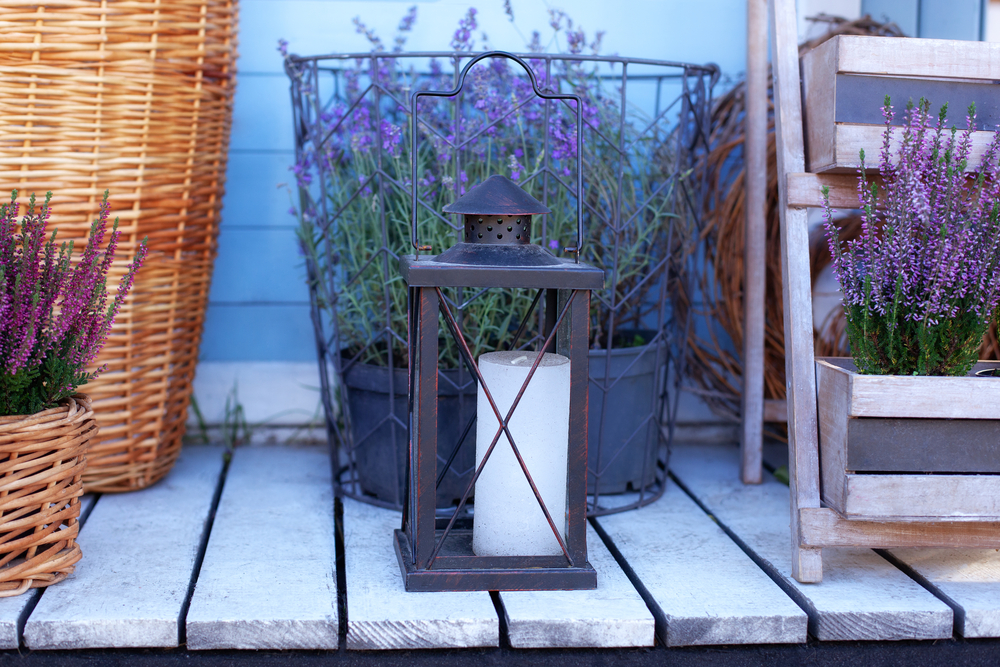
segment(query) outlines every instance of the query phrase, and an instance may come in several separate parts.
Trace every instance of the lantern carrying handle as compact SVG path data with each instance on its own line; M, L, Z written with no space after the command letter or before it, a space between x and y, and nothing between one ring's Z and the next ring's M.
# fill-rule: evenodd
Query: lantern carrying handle
M583 243L583 194L582 149L582 96L574 94L547 93L540 89L533 70L524 59L511 53L503 51L488 51L480 54L471 59L460 72L456 87L449 91L416 91L411 96L411 112L412 126L410 135L411 169L411 242L417 254L423 251L430 251L432 247L420 244L417 229L418 210L417 177L418 100L422 97L435 97L444 98L457 96L464 88L467 74L474 65L487 58L504 58L515 61L524 69L530 80L533 91L537 97L547 100L576 101L576 188L577 210L577 241L575 247L565 249L573 253L578 263Z

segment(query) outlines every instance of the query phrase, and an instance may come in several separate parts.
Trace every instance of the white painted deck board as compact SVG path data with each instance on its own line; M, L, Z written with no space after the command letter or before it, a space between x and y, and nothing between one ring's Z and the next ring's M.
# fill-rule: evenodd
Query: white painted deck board
M736 534L759 557L768 563L807 600L810 607L810 630L819 640L889 640L949 638L954 630L952 609L870 549L824 549L824 578L821 584L800 584L791 578L791 538L789 526L789 490L767 473L763 484L754 486L742 485L738 475L738 448L721 445L674 446L670 468L713 514Z
M32 589L21 595L13 597L0 598L0 649L17 649L19 645L18 625L20 619L28 607L34 604L41 595L44 589ZM81 506L80 510L81 516L85 516L89 508L94 504L95 496L91 494L85 494L81 499ZM86 553L82 553L81 558L86 557Z
M892 554L910 567L960 607L960 611L956 612L956 628L959 634L967 638L979 638L1000 637L1000 553L995 549L931 549L906 548L890 550Z
M509 591L499 593L506 615L510 645L515 648L571 648L630 647L652 646L654 642L654 618L641 597L592 527L587 525L588 559L597 572L598 586L597 590L561 591Z
M407 593L405 589L393 545L393 531L400 526L400 513L344 499L344 518L348 622L346 648L360 650L383 649L450 648L496 646L499 642L499 619L489 594L485 592Z
M165 479L142 491L101 496L79 538L83 556L73 576L46 591L25 625L24 638L31 649L63 649L121 647L177 647L180 612L187 593L197 553L223 463L221 447L194 446L185 448L173 470Z
M599 518L598 522L608 534L657 605L658 637L668 646L732 644L801 643L807 640L807 615L681 489L671 482L660 500L642 509Z
M187 647L191 649L337 649L338 645L338 625L332 488L329 455L325 448L296 448L284 446L240 448L233 455L198 581L187 616Z

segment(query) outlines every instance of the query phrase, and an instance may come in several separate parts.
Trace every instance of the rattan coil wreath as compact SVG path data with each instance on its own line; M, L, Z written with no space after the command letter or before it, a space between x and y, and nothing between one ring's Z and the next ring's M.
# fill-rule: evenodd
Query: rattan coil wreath
M0 417L0 597L17 596L30 588L46 586L59 582L71 573L82 556L76 541L79 528L80 501L83 491L83 478L89 441L99 432L90 398L78 394L57 407L31 415Z
M237 0L133 0L126 2L59 0L43 3L0 0L0 191L54 192L52 224L59 227L59 239L85 239L106 188L111 192L112 215L120 218L123 233L118 262L109 276L109 285L118 278L142 237L149 237L149 257L96 365L107 364L107 371L86 388L98 410L102 436L93 443L85 481L88 491L122 491L143 488L165 476L179 455L199 346L219 227L235 81Z

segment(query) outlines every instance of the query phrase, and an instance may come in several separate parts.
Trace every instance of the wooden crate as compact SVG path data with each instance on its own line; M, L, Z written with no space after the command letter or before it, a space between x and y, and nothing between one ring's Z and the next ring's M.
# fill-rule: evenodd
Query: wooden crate
M901 124L906 103L923 97L929 100L935 113L946 102L949 107L948 121L964 130L966 110L971 102L977 103L978 127L994 129L1000 124L1000 88L994 84L1000 77L1000 44L967 41L841 35L828 40L801 58L807 166L808 172L854 172L860 164L859 149L865 149L867 167L877 169L884 128L882 108L885 95L890 94L896 113L894 124ZM970 170L976 168L992 136L991 132L978 131L974 134ZM897 130L894 138L897 142L903 133Z
M860 375L850 358L816 359L820 454L821 496L824 504L850 519L897 520L1000 521L1000 378L966 377L924 377ZM996 366L996 362L980 362L972 372Z

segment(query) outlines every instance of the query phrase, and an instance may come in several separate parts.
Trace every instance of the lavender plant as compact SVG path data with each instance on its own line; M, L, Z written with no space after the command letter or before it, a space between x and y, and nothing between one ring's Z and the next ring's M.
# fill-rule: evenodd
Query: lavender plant
M478 48L477 13L473 7L461 20L449 44L457 55L452 63L429 59L427 71L417 72L387 54L385 42L357 18L356 28L383 57L358 59L348 68L334 72L343 92L333 102L314 100L324 106L309 134L323 141L312 141L293 167L300 193L300 239L317 272L316 285L321 309L337 303L339 346L352 358L384 364L388 347L400 364L405 363L406 291L401 279L390 280L398 256L410 252L410 94L415 90L450 90L460 58ZM574 104L548 104L535 96L527 76L508 60L494 59L472 68L462 100L421 100L417 162L420 239L438 254L457 241L457 226L439 214L443 207L494 173L506 174L553 210L536 229L534 239L557 254L575 242L576 202L568 185L575 182L576 134ZM672 161L665 153L661 134L646 132L651 122L634 109L621 109L621 92L608 85L596 64L562 59L548 68L542 59L529 59L540 88L582 95L585 131L590 133L585 145L586 239L582 259L614 272L607 289L595 295L592 322L595 347L611 347L613 330L636 329L649 320L662 281L647 279L659 271L683 238L667 233L676 207ZM461 322L474 353L491 349L512 332L531 302L531 293L491 290L473 297L455 290L445 295L462 309ZM603 32L591 38L562 11L550 11L551 43L573 55L600 52ZM417 16L415 6L401 20L390 53L401 53ZM458 354L448 337L443 354L443 363L457 367ZM538 54L547 47L536 31L526 47ZM310 199L321 180L323 201ZM533 326L521 342L537 337L539 326ZM290 74L295 75L294 60L285 59ZM305 81L298 84L309 94L313 83ZM617 212L625 223L611 226ZM287 57L287 43L278 48Z
M88 370L101 349L120 310L146 255L146 240L142 242L133 260L120 280L116 294L109 305L105 279L114 259L120 234L115 220L106 248L102 250L110 208L106 191L98 217L92 224L88 241L80 257L73 261L73 241L56 246L56 230L49 235L46 229L50 214L51 192L47 193L44 204L38 208L33 194L18 229L17 219L19 208L16 189L9 204L0 205L0 331L0 357L4 366L0 376L0 415L32 414L56 405L99 374L104 369Z
M966 130L946 129L947 104L934 119L925 100L908 105L899 148L893 151L893 110L887 95L883 112L886 124L879 164L883 192L866 175L862 150L858 186L863 226L861 237L841 247L826 188L826 228L835 273L843 291L849 343L856 364L861 373L908 375L966 375L975 363L980 343L1000 304L1000 181L996 169L1000 133L995 134L977 171L967 174L976 117L974 104L969 107Z

